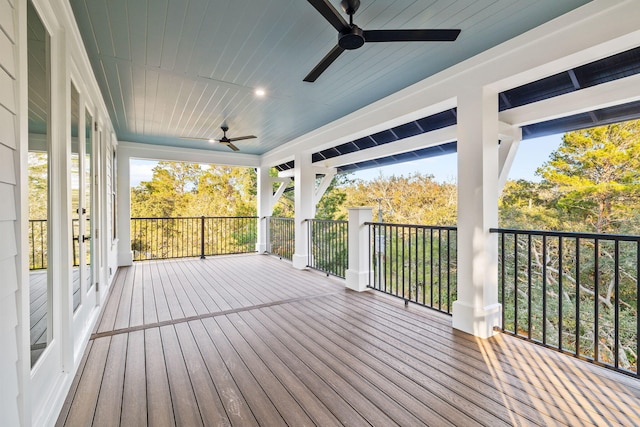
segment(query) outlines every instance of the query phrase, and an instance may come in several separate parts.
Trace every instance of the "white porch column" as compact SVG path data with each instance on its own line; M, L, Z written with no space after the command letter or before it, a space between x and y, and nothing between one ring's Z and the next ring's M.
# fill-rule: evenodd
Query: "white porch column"
M125 149L119 148L117 151L117 205L118 251L118 266L125 266L133 264L133 255L131 249L131 241L130 220L131 216L130 183L130 157Z
M498 285L497 262L498 244L497 235L490 233L489 229L498 225L498 97L496 93L486 88L467 88L458 98L458 141L457 145L458 165L458 300L453 303L453 327L479 337L486 338L494 334L493 328L500 325L501 317L501 307L498 301Z
M269 172L270 168L262 166L257 169L257 211L258 221L257 234L256 251L259 253L263 253L267 251L267 238L268 240L267 230L268 226L266 217L271 215L272 211L271 201L273 196L272 185L272 180L270 179Z
M315 215L315 206L313 202L315 187L315 174L312 164L311 154L303 153L295 154L294 161L295 165L294 174L294 190L295 230L295 252L292 259L292 263L295 268L302 269L306 268L308 261L308 236L306 219L313 219Z
M371 244L369 240L369 235L368 228L364 223L372 221L372 207L356 207L348 209L349 213L348 222L349 231L348 242L348 268L346 272L346 284L347 288L360 292L366 290L371 273L370 268L370 250Z

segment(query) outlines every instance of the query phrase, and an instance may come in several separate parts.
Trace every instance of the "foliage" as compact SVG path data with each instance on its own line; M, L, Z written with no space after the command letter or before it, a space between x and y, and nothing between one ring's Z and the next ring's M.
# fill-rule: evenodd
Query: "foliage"
M343 220L313 220L309 222L311 238L310 246L311 256L311 267L339 277L345 277L348 266L348 222Z
M501 282L504 289L503 309L505 314L505 327L517 334L528 335L549 345L631 371L637 371L638 249L637 242L620 242L617 251L615 242L608 237L578 239L568 236L562 238L562 252L560 238L548 238L545 242L536 235L529 241L522 235L517 239L512 236L505 240L504 276ZM560 146L537 172L542 179L540 183L521 181L506 183L500 202L500 224L503 228L561 230L614 234L639 234L640 182L640 120L566 133ZM619 352L615 352L615 342L619 342Z
M441 184L436 182L431 175L427 175L416 172L408 176L392 176L387 178L380 175L371 181L357 180L350 185L344 187L346 199L340 211L340 215L346 217L346 206L373 206L375 220L381 212L383 222L413 224L444 225L455 225L457 216L457 189L455 185L447 183Z
M537 171L555 192L554 202L558 209L567 216L564 223L570 223L573 229L582 229L581 224L588 230L595 232L617 232L620 225L628 221L633 205L637 205L640 186L640 120L621 123L572 132L564 135L562 144L556 152L552 153L550 160Z
M159 162L153 170L152 180L141 182L139 186L132 189L131 217L151 217L155 218L168 217L209 216L256 216L256 174L253 169L221 166L204 167L198 164L177 162Z
M46 220L48 217L48 193L49 189L48 162L48 155L44 152L36 152L30 151L28 154L28 174L29 196L29 219L34 220Z
M372 261L373 276L370 286L382 291L450 314L452 304L457 298L457 233L454 227L441 227L377 224L371 227L370 232L375 235L374 254Z

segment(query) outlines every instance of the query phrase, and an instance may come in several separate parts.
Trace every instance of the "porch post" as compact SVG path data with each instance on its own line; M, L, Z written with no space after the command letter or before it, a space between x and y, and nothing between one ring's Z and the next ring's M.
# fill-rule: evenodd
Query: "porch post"
M482 338L486 338L494 334L493 328L500 325L501 317L501 307L498 301L498 272L497 263L498 243L497 236L488 230L498 225L498 94L487 88L466 88L458 98L458 141L457 145L458 165L458 300L453 303L453 327Z
M268 226L266 217L271 215L272 211L271 201L272 199L272 182L269 175L269 167L260 166L262 167L257 168L257 217L258 215L256 250L259 253L263 253L267 251L267 228Z
M292 259L292 263L295 268L304 269L308 264L308 251L309 247L307 225L305 220L314 218L315 214L315 206L313 202L315 182L315 175L312 165L312 161L311 154L305 153L297 153L294 158L295 167L294 172L294 181L295 239L295 252Z
M130 193L131 195L130 182L130 157L124 148L119 147L117 150L117 208L118 248L118 266L125 266L133 264L133 255L131 249L131 233L130 229L131 207Z
M346 284L347 288L360 292L366 290L371 275L370 266L370 250L371 244L369 238L369 231L365 223L372 221L372 207L357 207L353 208L349 208L348 227L349 231L348 240L348 268L346 272Z

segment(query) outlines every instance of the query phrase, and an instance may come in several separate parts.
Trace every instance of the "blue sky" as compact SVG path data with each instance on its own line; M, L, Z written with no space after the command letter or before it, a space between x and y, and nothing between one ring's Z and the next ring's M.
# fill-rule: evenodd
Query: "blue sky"
M377 177L381 172L383 176L399 175L406 175L416 172L433 175L438 182L455 182L457 175L457 158L455 154L442 156L378 168L370 169L355 173L353 177L368 180ZM548 160L550 155L560 145L562 134L526 140L521 142L509 175L509 179L524 179L537 182L541 179L535 175L535 170ZM152 176L152 169L157 163L156 161L140 160L132 160L130 165L131 179L131 186L137 186L142 181L149 181Z
M400 175L407 175L416 171L434 176L438 182L455 182L457 178L457 154L441 156L393 165L382 168L376 168L358 172L355 177L369 180L378 176L382 170L383 176ZM535 170L548 160L552 152L558 148L561 142L562 134L526 140L521 142L509 174L509 179L525 179L531 181L539 182L540 178L535 175Z

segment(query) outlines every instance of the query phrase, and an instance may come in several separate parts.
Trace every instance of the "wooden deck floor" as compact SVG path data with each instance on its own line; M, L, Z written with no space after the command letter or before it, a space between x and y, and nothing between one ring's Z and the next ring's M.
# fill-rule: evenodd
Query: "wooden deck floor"
M566 425L640 425L640 381L504 335L483 341L451 329L451 318L420 307L404 307L402 301L371 292L360 294L345 290L339 282L316 273L294 270L289 264L269 256L249 255L139 263L119 270L112 293L88 348L58 421L59 426L186 426L373 425L377 426Z

